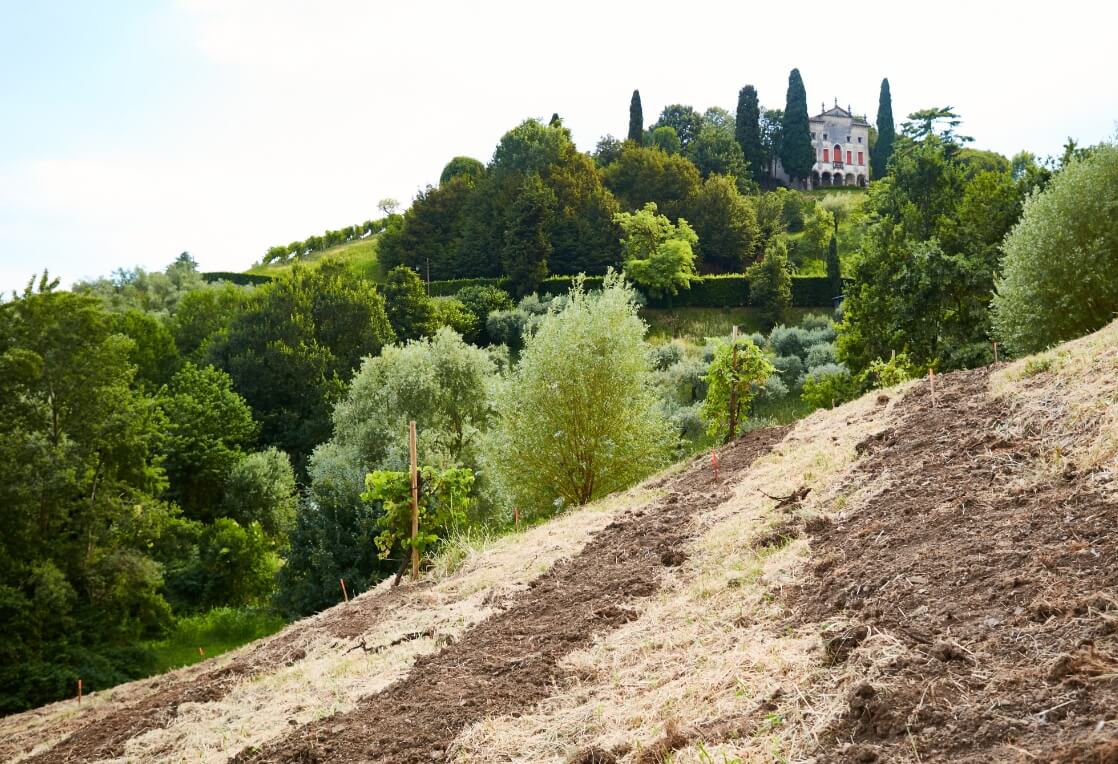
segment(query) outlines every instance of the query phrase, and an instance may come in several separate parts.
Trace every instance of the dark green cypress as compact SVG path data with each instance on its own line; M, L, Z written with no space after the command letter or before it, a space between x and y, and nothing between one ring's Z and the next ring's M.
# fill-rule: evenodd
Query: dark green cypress
M826 259L826 268L828 283L832 297L836 297L842 294L843 288L841 278L840 261L838 256L837 241L837 231L831 238Z
M895 129L891 103L891 95L889 82L887 78L882 79L877 116L877 136L875 145L871 153L871 177L876 178L882 177L886 174L889 160L892 154L895 137Z
M640 144L643 142L644 126L643 113L639 90L634 90L631 100L630 108L629 127L627 140Z
M790 72L782 130L783 140L781 148L780 157L784 171L794 180L802 180L808 177L815 163L815 152L811 144L810 131L805 89L798 69L794 69Z
M760 133L758 96L755 88L751 85L746 85L739 92L736 120L735 136L742 150L754 180L760 182L764 176L766 171Z

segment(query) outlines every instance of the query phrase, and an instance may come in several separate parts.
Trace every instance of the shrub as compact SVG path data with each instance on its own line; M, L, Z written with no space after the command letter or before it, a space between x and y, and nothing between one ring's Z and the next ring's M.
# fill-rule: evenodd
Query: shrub
M672 435L653 390L647 351L643 341L645 325L637 315L634 291L618 274L608 274L599 293L588 293L577 284L562 309L542 316L537 330L526 338L519 365L497 399L500 424L489 444L490 463L509 494L527 514L542 513L559 506L584 503L632 484L663 464L672 445Z
M799 356L793 355L776 356L772 363L776 372L785 384L790 387L798 385L805 368L803 362Z
M666 412L669 423L675 430L680 438L693 441L699 439L705 431L705 426L700 411L702 403L695 403L690 405L682 406L668 407Z
M809 369L836 363L835 347L833 343L817 343L808 348L805 359L805 366Z
M858 387L849 370L842 364L827 364L809 370L803 380L802 400L810 406L817 408L836 406L852 399L858 395Z
M663 371L680 362L683 357L683 352L681 347L675 343L667 343L662 345L654 346L649 351L650 362L654 370Z
M750 281L750 304L759 307L764 325L771 327L783 318L787 308L792 304L791 283L791 273L787 255L787 246L784 238L774 238L766 247L763 257L749 268L746 274Z
M890 387L916 377L918 373L907 354L903 352L891 357L890 361L885 361L879 358L874 360L867 369L864 376L866 385L871 388L879 388Z
M833 330L833 320L828 316L820 314L811 313L802 317L799 323L800 327L807 330L829 329Z
M486 333L492 344L503 344L515 351L522 347L522 339L531 317L527 312L519 309L495 311L490 313L486 321Z
M1056 175L1044 191L1029 198L1020 219L1005 239L1001 278L996 281L996 294L993 301L993 324L998 335L1013 352L1023 355L1093 331L1112 321L1118 311L1118 219L1114 203L1118 196L1118 145L1103 144L1082 158L1073 160Z
M789 394L789 388L778 374L771 375L762 383L755 385L754 395L757 402L773 402L784 399Z
M462 303L464 307L474 315L477 321L477 334L476 341L480 344L487 344L492 341L488 334L487 327L487 319L491 312L511 309L513 305L509 294L496 286L486 285L472 285L461 288L454 296Z
M777 356L795 356L802 359L806 357L807 348L813 344L816 344L811 333L803 328L778 325L769 333L769 346Z
M465 341L473 343L477 341L480 328L479 320L475 314L456 298L452 297L432 299L434 311L434 322L437 327L449 327L461 336Z
M774 367L748 338L741 337L735 344L721 343L716 347L714 357L705 377L708 383L708 391L701 410L709 435L728 442L737 436L743 424L757 384L761 383L773 374ZM731 398L736 405L731 407Z

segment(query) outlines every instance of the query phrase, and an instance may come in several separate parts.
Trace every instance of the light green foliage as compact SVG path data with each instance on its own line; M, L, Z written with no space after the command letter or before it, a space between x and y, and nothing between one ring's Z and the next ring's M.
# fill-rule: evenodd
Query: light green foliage
M681 153L682 145L680 140L674 128L667 126L661 126L652 131L651 140L651 144L655 147L669 155L676 155Z
M648 356L642 342L646 325L637 317L636 294L618 274L607 274L601 293L589 294L576 285L562 309L545 316L536 332L526 339L520 362L498 400L499 426L487 449L487 459L507 491L526 515L547 513L558 505L584 503L632 484L663 464L671 445L671 435L652 389Z
M421 557L452 529L465 523L475 476L471 470L459 467L438 470L424 465L419 471L418 513L419 517L419 531L415 537L411 536L412 517L410 473L402 471L373 471L366 476L366 490L362 495L363 501L380 503L382 511L377 521L381 531L375 539L380 558L385 560L396 551L410 552L414 547Z
M698 253L705 271L740 272L755 258L760 237L755 206L752 199L741 194L733 180L720 175L710 175L690 202L690 220L699 239Z
M132 269L118 269L109 277L87 282L79 282L74 287L74 292L98 297L109 310L116 312L132 308L166 317L175 313L180 299L189 292L203 287L204 283L195 261L187 252L183 253L162 272L149 272L139 267Z
M803 381L802 400L813 408L833 407L854 399L858 393L858 385L848 369L840 364L827 364L808 371Z
M728 442L738 435L758 386L763 384L774 372L774 368L761 351L749 338L739 337L735 344L720 342L716 345L714 355L705 377L708 385L707 394L701 409L702 418L706 422L708 435ZM735 411L730 411L731 394L735 395ZM730 428L731 414L736 426L734 432Z
M1088 157L1074 160L1058 173L1044 191L1028 199L1020 221L1004 241L1005 260L994 303L994 324L999 336L1015 353L1030 353L1093 331L1115 318L1118 308L1118 146L1105 144L1094 149Z
M224 514L246 527L257 522L268 538L279 544L285 543L290 532L294 526L297 501L297 489L293 470L288 456L274 447L246 455L230 469L225 481Z
M280 630L286 623L270 609L249 607L241 608L220 607L198 615L182 617L177 620L174 628L166 638L145 645L155 653L154 673L161 673L211 658L247 643L270 635ZM199 655L198 646L204 647L205 657Z
M257 522L244 527L231 518L218 518L202 532L198 550L197 580L202 584L194 602L203 607L258 605L263 603L272 592L276 573L280 566L271 544Z
M477 466L476 444L479 434L488 427L494 387L497 383L495 363L487 352L467 344L450 329L442 328L431 339L387 347L381 356L366 359L353 381L347 394L334 411L334 444L353 450L365 471L379 468L400 469L407 463L407 421L417 421L421 462L442 468L457 464Z
M787 246L782 236L770 241L766 247L764 256L747 270L746 274L750 281L750 303L761 310L763 323L770 327L782 320L791 303L791 274L787 254Z
M624 234L621 240L626 272L634 282L656 296L678 294L679 290L688 288L692 279L696 276L693 248L698 244L698 237L685 220L679 219L674 226L665 216L656 214L656 204L649 202L637 213L617 213L613 219L621 228Z
M798 262L810 259L823 259L826 255L828 246L835 234L835 221L832 213L827 210L823 204L816 204L809 213L805 216L803 234L796 244L795 254Z
M478 317L471 311L457 297L445 297L432 299L434 314L434 322L437 327L446 327L451 329L461 336L468 342L473 343L477 341L481 327Z
M870 364L865 373L865 384L871 388L881 388L894 386L919 376L919 371L912 363L907 353L895 353L888 362L877 358Z
M164 462L171 485L170 496L176 500L192 519L210 520L219 515L226 478L232 468L243 458L245 449L256 440L257 426L244 399L234 391L229 375L211 366L199 368L188 361L160 393L160 405L167 418L166 438L163 448Z

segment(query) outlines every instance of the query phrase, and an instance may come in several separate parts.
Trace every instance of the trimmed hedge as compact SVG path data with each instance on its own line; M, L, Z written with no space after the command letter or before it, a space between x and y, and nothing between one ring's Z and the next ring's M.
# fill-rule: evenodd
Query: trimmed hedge
M210 283L224 280L239 285L256 285L268 283L272 280L271 276L259 274L240 273L230 272L205 272L201 274L204 281Z
M690 289L682 291L672 299L648 297L647 305L654 308L681 307L699 307L716 308L749 306L749 280L743 273L703 276L692 282ZM792 305L798 307L834 307L828 279L824 276L798 277L792 277ZM477 278L439 281L431 281L431 296L449 296L466 286L494 286L505 288L506 280L497 278ZM563 295L569 291L574 281L573 276L552 276L543 280L538 291L542 295ZM592 290L601 288L603 280L602 276L587 276L584 280L585 288Z
M476 286L492 286L504 289L507 279L503 278L462 278L447 280L430 281L430 295L437 297L452 296L465 287Z

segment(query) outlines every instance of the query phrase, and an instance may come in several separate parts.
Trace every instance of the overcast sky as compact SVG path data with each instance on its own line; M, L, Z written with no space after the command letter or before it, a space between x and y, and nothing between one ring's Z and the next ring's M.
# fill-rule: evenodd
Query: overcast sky
M488 160L501 134L525 118L561 114L580 148L589 150L602 134L625 135L631 91L639 87L648 124L669 102L734 109L739 87L754 83L764 106L783 108L789 69L801 69L811 112L835 99L874 120L881 77L890 78L896 122L918 107L953 105L978 146L1010 155L1021 149L1056 155L1069 135L1089 144L1115 135L1118 91L1108 80L1118 5L1070 0L1033 9L1025 2L849 3L791 3L421 2L242 0L113 0L109 3L0 0L0 288L8 293L45 266L67 283L125 266L162 267L186 249L205 270L243 270L269 247L377 216L376 201L389 195L406 204L456 154Z

